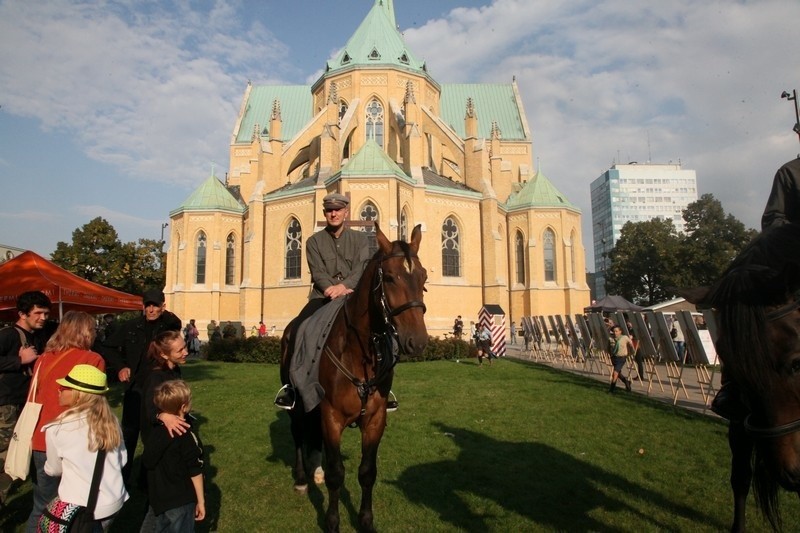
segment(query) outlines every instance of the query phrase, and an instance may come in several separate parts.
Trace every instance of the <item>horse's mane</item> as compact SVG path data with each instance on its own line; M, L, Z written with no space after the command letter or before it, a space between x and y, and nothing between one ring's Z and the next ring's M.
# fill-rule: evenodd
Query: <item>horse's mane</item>
M732 381L738 384L744 400L752 410L758 403L755 399L763 396L774 384L774 363L767 337L767 312L769 308L785 304L800 286L800 225L788 224L770 229L757 236L733 261L720 279L711 289L706 302L716 308L720 334L717 345L720 357ZM769 474L770 469L763 466L764 456L756 442L754 493L763 512L775 529L780 528L777 493L778 483Z

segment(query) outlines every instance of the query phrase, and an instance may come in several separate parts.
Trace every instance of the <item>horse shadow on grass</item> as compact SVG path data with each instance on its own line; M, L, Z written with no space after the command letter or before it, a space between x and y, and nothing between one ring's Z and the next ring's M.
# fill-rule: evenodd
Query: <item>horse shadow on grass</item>
M708 525L715 530L725 530L727 526L721 523L709 523L709 517L663 494L633 483L617 473L602 469L544 444L533 442L505 442L468 429L449 426L443 423L434 423L437 430L454 441L460 448L457 459L416 465L405 469L396 481L385 481L404 493L409 501L437 512L441 520L460 530L471 531L486 531L492 528L493 516L475 509L474 498L492 502L506 511L526 518L547 530L562 531L616 531L625 529L592 517L593 510L603 509L613 512L626 512L634 516L641 530L676 530L675 523L663 523L654 514L677 516ZM641 508L660 508L663 513L643 513ZM626 503L632 499L647 503L636 506Z
M292 490L292 476L291 469L294 465L294 444L289 433L290 422L288 414L281 410L275 420L269 424L269 437L271 444L271 453L266 457L266 461L272 463L282 463L287 467L286 474L286 482L287 490ZM317 486L313 482L313 467L308 467L306 473L309 480L308 489L306 496L316 511L318 525L321 530L326 530L325 514L327 509L326 504L327 490L324 485ZM344 485L340 490L340 503L346 514L341 515L344 524L345 516L349 516L354 527L357 521L358 507L359 503L354 503L351 493ZM348 453L342 450L342 457L346 471L352 461ZM360 501L360 494L356 499Z

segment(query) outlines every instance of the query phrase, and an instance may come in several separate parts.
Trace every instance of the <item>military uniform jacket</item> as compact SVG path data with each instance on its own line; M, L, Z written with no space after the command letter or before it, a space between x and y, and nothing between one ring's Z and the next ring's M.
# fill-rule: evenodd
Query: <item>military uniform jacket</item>
M313 283L308 299L324 298L324 292L327 288L341 283L350 289L354 289L358 282L369 258L369 251L367 237L363 232L345 228L339 237L335 238L326 230L316 232L307 242L307 260L312 276Z

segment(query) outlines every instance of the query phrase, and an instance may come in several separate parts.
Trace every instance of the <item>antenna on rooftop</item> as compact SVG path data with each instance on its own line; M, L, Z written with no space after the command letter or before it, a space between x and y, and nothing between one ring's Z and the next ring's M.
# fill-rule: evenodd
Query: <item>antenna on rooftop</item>
M647 163L650 164L652 160L651 155L651 146L650 141L649 130L646 131L647 137L648 157Z

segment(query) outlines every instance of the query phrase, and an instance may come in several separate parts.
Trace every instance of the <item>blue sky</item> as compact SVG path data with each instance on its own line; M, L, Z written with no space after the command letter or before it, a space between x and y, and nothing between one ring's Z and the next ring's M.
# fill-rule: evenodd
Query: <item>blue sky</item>
M98 215L110 220L124 241L160 237L162 222L210 174L212 161L221 177L226 170L230 137L246 83L301 84L316 80L323 66L354 31L375 0L215 1L171 0L0 0L0 181L5 192L0 198L0 243L50 254L58 241L71 241L71 232ZM794 52L800 2L768 1L751 2L675 0L668 2L621 0L394 0L397 22L414 54L426 60L433 77L443 83L491 82L508 83L516 76L532 132L534 152L544 174L583 211L587 265L592 265L589 183L616 161L678 162L697 172L700 193L712 192L730 212L751 227L757 227L776 168L799 153L792 105L779 97L782 91L800 87L800 56Z

